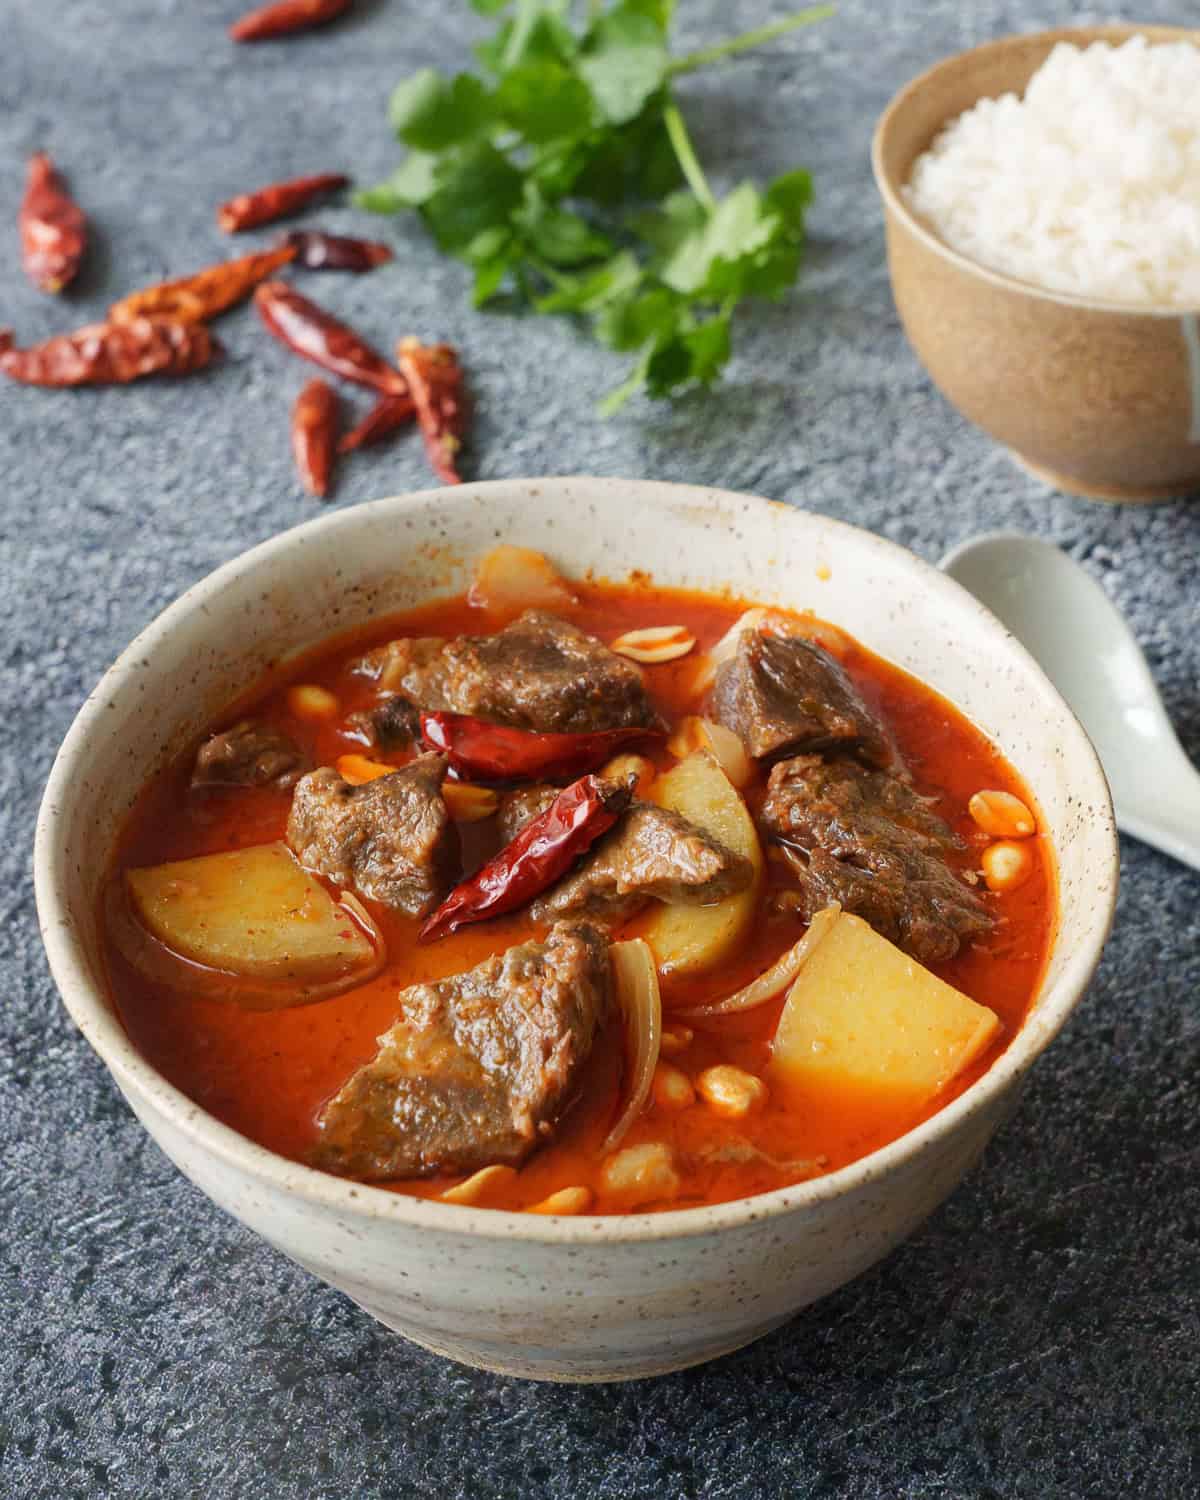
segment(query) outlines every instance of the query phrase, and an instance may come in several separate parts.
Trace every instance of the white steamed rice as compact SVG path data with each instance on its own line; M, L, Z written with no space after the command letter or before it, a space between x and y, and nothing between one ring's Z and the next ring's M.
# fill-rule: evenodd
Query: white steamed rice
M915 164L905 194L911 207L955 250L988 267L1051 290L1123 302L1200 307L1200 49L1187 42L1152 45L1136 37L1115 48L1099 42L1083 49L1059 43L1033 77L1022 100L1013 94L982 102L950 123Z

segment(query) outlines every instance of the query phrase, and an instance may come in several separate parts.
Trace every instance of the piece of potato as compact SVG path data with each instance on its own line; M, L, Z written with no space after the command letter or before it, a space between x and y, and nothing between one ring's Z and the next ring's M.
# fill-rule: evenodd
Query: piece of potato
M774 1038L771 1074L791 1084L825 1091L828 1086L860 1085L886 1092L893 1100L905 1095L915 1108L930 1099L995 1040L1000 1024L996 1015L950 986L874 931L863 919L839 911L818 936L788 994Z
M378 952L364 931L300 864L283 842L274 843L127 871L126 884L135 915L159 943L192 962L248 979L320 984L376 965Z
M753 863L755 878L749 888L708 906L665 904L655 909L641 935L653 951L659 971L666 975L687 975L711 968L727 957L745 937L753 924L763 872L763 857L753 822L743 800L710 754L699 752L687 757L657 780L649 792L651 800L680 814Z

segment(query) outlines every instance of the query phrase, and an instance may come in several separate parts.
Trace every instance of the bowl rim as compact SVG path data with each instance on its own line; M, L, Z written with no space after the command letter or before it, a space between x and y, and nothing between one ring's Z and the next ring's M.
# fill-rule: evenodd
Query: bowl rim
M34 844L34 877L40 928L52 974L66 1009L120 1086L157 1110L192 1147L279 1193L348 1216L480 1239L558 1244L625 1244L691 1238L810 1208L842 1196L903 1166L1011 1088L1063 1027L1088 985L1111 929L1117 894L1118 842L1108 785L1096 753L1074 714L1024 647L961 585L902 546L847 522L762 497L686 484L587 476L505 479L413 492L332 511L269 538L229 560L192 585L143 629L103 675L80 709L55 758L40 806ZM1075 776L1098 818L1097 844L1108 843L1108 859L1095 878L1107 888L1107 908L1090 941L1069 955L1033 1026L1027 1021L988 1071L935 1115L873 1153L817 1179L714 1205L627 1215L539 1216L525 1212L471 1207L409 1196L307 1167L259 1145L207 1113L142 1057L127 1034L101 983L93 982L65 903L67 852L58 835L60 806L69 805L110 700L135 688L157 646L226 587L293 549L298 537L328 541L366 518L419 506L444 506L471 497L510 496L515 486L534 487L553 496L585 487L609 505L681 502L743 514L749 505L810 517L910 570L926 590L947 591L974 614L982 630L1022 662L1049 702L1060 709Z
M950 246L908 205L900 186L883 165L884 140L914 96L941 73L969 58L1010 51L1020 46L1063 42L1086 45L1098 41L1119 42L1143 35L1156 44L1187 40L1200 47L1200 28L1115 22L1090 26L1058 27L1035 32L1008 34L938 60L895 93L879 117L872 136L870 156L874 181L887 210L920 242L950 264L1000 288L1063 306L1091 312L1162 319L1176 319L1200 314L1200 303L1169 305L1093 297L1050 289L982 264ZM938 125L938 133L949 123L949 115Z

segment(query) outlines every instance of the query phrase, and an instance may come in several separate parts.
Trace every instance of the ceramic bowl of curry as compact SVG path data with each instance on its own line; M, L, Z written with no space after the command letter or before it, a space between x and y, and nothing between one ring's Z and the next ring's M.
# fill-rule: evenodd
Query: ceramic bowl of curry
M68 1010L157 1144L214 1202L388 1326L429 1349L478 1367L552 1381L602 1381L650 1376L707 1360L753 1340L873 1265L913 1231L954 1188L1016 1102L1023 1076L1067 1020L1091 977L1110 926L1117 884L1117 841L1104 776L1080 725L1030 657L967 592L900 547L848 525L758 498L695 487L590 478L497 481L389 499L324 516L255 548L188 590L126 650L87 700L57 757L41 808L36 847L37 902L50 963ZM1036 919L1036 962L990 940L946 967L937 932L912 921L895 939L932 966L1000 1015L985 1053L933 1102L875 1139L862 1101L845 1111L845 1131L802 1171L761 1149L771 1140L742 1123L761 1175L740 1164L721 1171L672 1123L679 1170L661 1201L608 1199L604 1164L567 1212L543 1200L589 1167L589 1113L610 1107L585 1085L557 1137L508 1170L500 1196L465 1201L438 1176L402 1181L306 1150L314 1111L390 1025L397 986L375 975L357 1012L356 992L277 1010L268 984L248 1011L208 992L162 1005L113 954L107 907L115 865L221 848L222 791L178 848L149 826L147 809L215 724L229 725L264 674L292 707L296 675L353 691L354 674L320 678L321 642L363 640L374 622L405 615L452 634L468 616L462 597L480 557L499 540L543 553L576 589L571 618L600 638L680 617L704 649L746 601L802 622L808 650L841 682L836 656L851 641L847 672L861 686L857 711L895 728L895 746L836 715L848 745L824 752L856 786L873 785L902 750L914 766L888 794L928 834L920 779L939 765L937 741L961 736L963 772L938 772L962 804L975 783L1018 785L1036 815L1037 892L1008 907L1013 931ZM385 935L408 984L425 954L461 941L471 963L528 932L517 913L422 948L405 915ZM188 1059L187 1027L246 1049L243 1072L202 1080ZM640 668L658 711L684 701L688 661ZM259 786L239 815L245 827L278 839L287 805ZM762 830L789 777L812 777L820 753L781 762L762 805L747 791ZM886 912L855 904L864 875L826 862L843 905L867 913L862 932L889 928ZM964 865L957 889L963 942L990 897ZM335 1069L337 1048L323 1018L354 1012L362 1033ZM627 1140L646 1144L668 1103L652 1094ZM664 1027L690 997L662 961ZM791 989L772 1042L745 1031L735 1061L778 1049ZM296 1064L264 1090L256 1045ZM730 972L752 973L756 938L737 943ZM798 865L809 896L817 863L811 839ZM591 1058L609 1069L619 1099L622 1062L602 1049ZM669 776L673 748L656 741L658 788ZM891 948L905 983L926 969ZM695 1089L678 1121L708 1119ZM320 730L309 749L319 764L335 758ZM761 870L788 864L787 833ZM640 679L621 668L614 677L636 700ZM653 913L642 931L656 955ZM304 864L330 875L311 850Z

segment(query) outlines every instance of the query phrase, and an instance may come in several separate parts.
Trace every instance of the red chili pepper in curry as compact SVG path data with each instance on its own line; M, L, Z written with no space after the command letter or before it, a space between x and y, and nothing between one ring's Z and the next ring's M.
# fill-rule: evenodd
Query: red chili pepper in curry
M604 763L618 747L639 739L662 738L662 731L640 727L627 727L581 733L535 732L491 723L471 716L445 712L425 712L420 715L421 733L427 746L447 755L453 771L464 777L487 780L554 779L579 775Z
M415 338L407 337L397 345L397 361L411 391L429 459L435 474L447 484L462 483L456 464L467 422L467 410L463 385L463 373L454 350L446 344L424 346Z
M40 290L56 293L64 289L77 275L87 245L87 221L82 211L68 193L49 156L39 151L28 162L26 189L18 217L24 268L29 278Z
M352 0L277 0L277 3L269 4L248 13L230 26L229 35L235 41L243 43L277 39L326 24L343 14L350 6Z
M14 349L10 332L0 333L0 372L23 383L53 387L125 383L154 374L188 374L207 366L220 348L205 326L157 318L138 317L128 322L90 325L69 334L57 336L29 349Z
M603 834L612 827L631 800L631 790L588 774L563 789L545 811L530 821L520 832L473 876L458 885L421 927L420 940L426 943L448 935L461 927L518 909L553 884Z
M111 306L108 314L110 323L125 323L142 316L166 317L186 323L206 322L246 298L258 284L295 258L295 247L284 245L271 250L259 252L205 268L187 277L157 284L132 293Z
M333 388L317 377L307 384L297 398L292 410L291 429L293 454L301 481L309 492L323 498L328 492L333 459L335 454L338 418L338 400Z
M291 350L343 379L372 388L386 395L406 397L409 393L405 378L375 350L345 325L282 281L268 281L258 287L253 300L268 330Z
M311 270L346 271L360 273L368 271L395 258L392 249L386 244L353 237L337 235L314 229L292 230L286 237L284 243L292 247L299 265Z
M268 185L254 191L240 195L220 205L216 212L218 226L227 233L236 233L268 223L300 211L315 199L347 185L349 179L345 174L327 173L308 176Z

